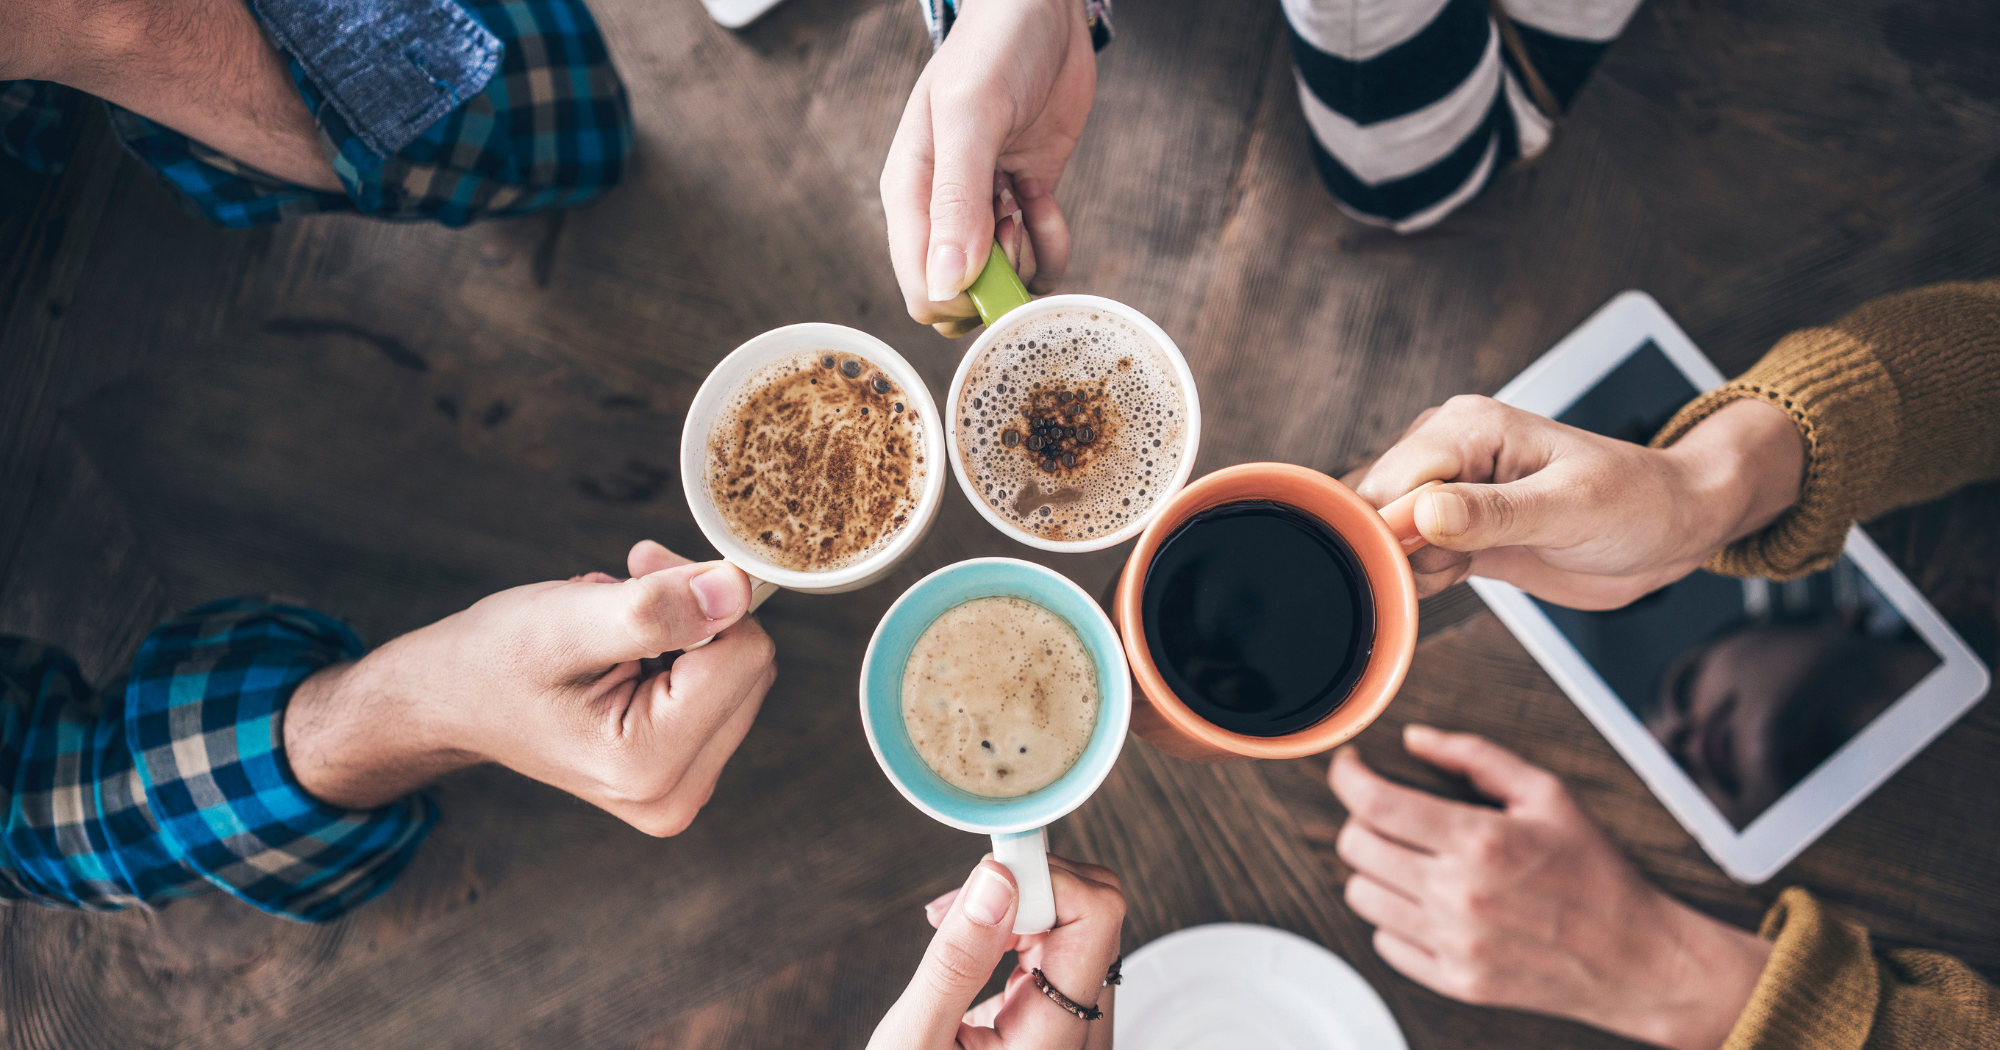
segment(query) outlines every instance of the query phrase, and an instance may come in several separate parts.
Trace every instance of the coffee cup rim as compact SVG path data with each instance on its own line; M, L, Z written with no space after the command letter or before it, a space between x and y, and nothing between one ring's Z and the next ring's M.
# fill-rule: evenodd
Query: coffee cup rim
M1033 562L1013 558L991 557L965 560L942 567L912 585L886 610L866 648L859 684L860 715L870 749L885 776L908 801L930 817L960 830L983 834L1010 834L1043 827L1075 810L1099 788L1117 762L1131 722L1131 676L1119 632L1094 598L1063 574ZM1096 664L1100 685L1098 721L1083 755L1055 782L1014 798L986 798L945 783L911 748L901 718L901 672L916 641L938 615L967 601L998 595L1028 599L1062 618L1076 630ZM948 594L934 614L912 627L897 621L923 597L949 583L953 576L984 575L987 581L969 580L963 593ZM893 727L878 727L871 700L876 685L894 690L883 702L892 715ZM893 746L909 772L900 771L887 752ZM893 625L902 635L894 640L885 638ZM1000 587L993 576L1022 586Z
M886 574L921 541L938 513L946 486L936 460L950 456L936 405L921 376L898 351L876 336L846 326L822 322L808 322L775 328L745 341L713 367L692 400L683 419L680 460L684 494L698 528L723 557L749 575L785 589L809 593L838 593L868 585ZM775 565L757 554L734 536L708 496L707 446L717 410L749 374L777 359L814 348L858 354L884 370L902 389L910 404L921 412L926 462L925 481L910 521L883 549L855 564L822 572L808 572Z
M950 458L952 472L969 501L986 521L1010 538L1034 548L1057 553L1081 553L1109 548L1137 536L1186 485L1198 453L1201 425L1199 397L1192 373L1177 345L1160 326L1134 308L1104 297L1080 294L1046 296L1012 310L983 331L962 358L949 389L945 406L945 454ZM996 341L999 333L1035 316L1066 308L1096 309L1115 314L1155 341L1184 392L1186 438L1182 458L1175 472L1150 509L1111 534L1079 540L1059 541L1036 536L1006 521L982 498L957 451L958 407L971 365Z
M1212 752L1255 758L1294 758L1323 753L1345 742L1373 722L1396 696L1413 659L1418 623L1414 577L1403 549L1377 510L1336 479L1311 468L1286 463L1262 462L1235 465L1210 473L1187 486L1149 523L1122 570L1113 605L1129 665L1140 690L1167 723ZM1142 610L1145 575L1167 536L1194 515L1221 505L1252 500L1270 500L1309 514L1339 534L1353 550L1366 575L1375 605L1375 639L1362 674L1340 706L1314 725L1280 736L1256 736L1227 730L1200 716L1173 692L1158 669L1146 640Z

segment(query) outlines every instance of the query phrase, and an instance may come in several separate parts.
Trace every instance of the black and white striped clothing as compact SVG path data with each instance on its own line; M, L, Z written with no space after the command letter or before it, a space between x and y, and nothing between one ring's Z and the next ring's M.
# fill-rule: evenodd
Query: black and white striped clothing
M1411 232L1431 226L1484 189L1495 173L1516 157L1535 158L1549 145L1553 115L1536 100L1564 109L1638 6L1639 0L1504 0L1504 12L1530 69L1525 70L1495 21L1503 5L1485 0L1284 0L1301 102L1312 132L1314 159L1323 180L1345 211L1362 221Z

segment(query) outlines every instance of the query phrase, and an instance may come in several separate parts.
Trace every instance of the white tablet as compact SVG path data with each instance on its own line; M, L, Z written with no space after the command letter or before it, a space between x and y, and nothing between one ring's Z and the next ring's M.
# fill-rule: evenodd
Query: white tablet
M1991 680L1985 666L1859 527L1854 527L1841 559L1829 569L1795 581L1738 580L1698 571L1617 611L1585 612L1550 605L1502 582L1475 577L1473 588L1724 870L1743 883L1769 878L1983 697ZM1596 433L1644 444L1696 393L1720 386L1725 378L1649 295L1630 290L1615 298L1498 393L1496 399Z

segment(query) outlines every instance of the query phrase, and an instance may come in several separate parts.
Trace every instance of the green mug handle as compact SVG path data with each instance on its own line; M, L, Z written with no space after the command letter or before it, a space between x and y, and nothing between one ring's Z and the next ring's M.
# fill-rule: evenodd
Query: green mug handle
M1032 301L1032 297L1008 260L1002 246L995 240L983 271L966 290L976 307L983 323L990 326L1011 311Z

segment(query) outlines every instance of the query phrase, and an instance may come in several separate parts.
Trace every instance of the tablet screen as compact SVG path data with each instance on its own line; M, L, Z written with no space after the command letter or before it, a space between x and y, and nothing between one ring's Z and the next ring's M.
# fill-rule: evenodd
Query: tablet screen
M1740 580L1698 571L1617 611L1580 612L1536 600L1537 605L1736 829L1741 830L1943 661L1845 555L1827 570L1793 581ZM1698 390L1650 340L1556 418L1563 423L1622 440L1645 444Z

